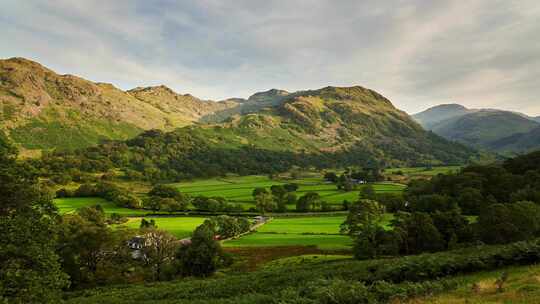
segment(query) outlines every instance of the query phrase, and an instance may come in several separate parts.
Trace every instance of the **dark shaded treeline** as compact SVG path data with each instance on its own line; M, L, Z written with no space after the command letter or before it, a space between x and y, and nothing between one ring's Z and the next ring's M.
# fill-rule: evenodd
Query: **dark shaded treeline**
M391 141L380 140L380 147L386 151L386 155L382 155L368 146L361 144L353 145L347 150L331 153L313 153L269 150L250 145L230 146L212 143L197 128L183 128L173 132L166 133L156 130L148 131L128 141L109 141L98 146L71 152L61 151L46 153L35 164L44 176L64 175L73 172L105 172L113 168L123 168L128 178L156 181L174 181L199 177L213 177L233 173L241 175L262 174L270 174L284 172L296 166L302 168L314 167L319 169L352 166L360 166L368 168L382 168L395 161L413 166L430 164L431 160L424 156L434 150L441 163L452 165L466 163L474 152L459 145L454 149L443 139L429 132L431 140L415 143L413 138L410 144L415 146L414 150Z

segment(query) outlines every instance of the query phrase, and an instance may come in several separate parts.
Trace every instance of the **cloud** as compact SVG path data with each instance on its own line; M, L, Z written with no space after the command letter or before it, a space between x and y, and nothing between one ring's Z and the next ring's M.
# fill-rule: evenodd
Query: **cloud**
M273 88L283 88L291 91L334 85L361 85L375 89L392 100L396 106L412 113L439 103L457 102L472 107L497 107L540 115L540 88L537 84L540 74L540 40L536 39L540 31L540 8L535 1L422 1L223 1L142 1L26 1L6 0L0 13L0 34L5 42L0 49L0 57L22 56L36 60L59 72L76 74L94 81L110 82L125 89L163 83L179 91L210 99L221 99L235 96L246 97L257 91Z

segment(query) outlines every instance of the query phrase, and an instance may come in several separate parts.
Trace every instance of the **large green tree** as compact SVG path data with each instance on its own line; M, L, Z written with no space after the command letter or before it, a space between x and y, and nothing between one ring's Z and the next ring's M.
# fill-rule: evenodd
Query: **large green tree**
M196 228L191 239L191 244L189 245L181 246L176 253L176 257L178 265L178 272L185 276L192 276L205 277L211 275L217 268L222 254L222 250L219 243L214 238L214 233L213 224L209 221L204 221L206 222Z
M345 222L341 226L342 233L348 233L354 240L354 252L356 257L361 259L366 258L376 258L379 254L379 248L386 239L384 230L382 224L384 213L384 207L376 201L370 200L361 200L351 205Z
M0 249L0 302L17 303L56 303L60 301L61 289L68 286L68 277L61 269L58 257L55 253L58 215L52 203L51 196L39 187L37 178L30 167L22 165L17 162L17 150L9 144L5 136L0 131L0 238L2 242Z

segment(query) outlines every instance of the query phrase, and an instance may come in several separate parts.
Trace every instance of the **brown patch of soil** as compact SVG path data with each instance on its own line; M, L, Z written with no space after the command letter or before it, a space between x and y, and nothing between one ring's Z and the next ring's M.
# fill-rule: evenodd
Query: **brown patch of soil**
M346 251L335 251L321 250L314 246L284 246L280 247L265 247L233 248L225 248L225 251L234 255L242 261L235 265L234 269L238 271L253 271L268 262L282 258L296 256L311 254L346 254L350 252Z

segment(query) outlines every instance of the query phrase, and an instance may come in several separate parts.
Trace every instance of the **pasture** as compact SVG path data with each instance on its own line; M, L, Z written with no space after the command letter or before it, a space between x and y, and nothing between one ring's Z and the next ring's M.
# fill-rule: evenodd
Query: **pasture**
M234 203L239 203L248 204L243 206L249 207L253 202L252 192L255 188L262 187L269 189L273 185L282 185L288 183L295 183L299 185L296 195L299 197L311 191L316 192L323 198L321 199L331 204L341 204L344 200L355 201L358 197L363 185L359 185L356 190L348 192L342 191L337 189L336 185L329 183L318 177L286 180L279 179L273 180L265 176L244 176L242 177L231 177L210 179L188 182L184 182L172 184L177 187L183 193L188 194L193 197L201 195L209 197L214 196L218 196L223 197ZM405 185L394 183L374 183L374 188L377 193L401 193L405 187ZM289 209L295 209L291 205Z
M158 229L164 230L169 232L179 239L190 237L195 228L203 223L205 219L204 217L144 217L147 221L154 220ZM135 229L139 229L142 217L137 217L135 218L131 218L125 223L120 225L128 228Z
M281 217L275 218L261 227L255 232L247 235L235 240L224 242L224 247L268 247L291 246L313 246L323 250L346 250L351 249L352 243L350 237L346 235L340 234L340 226L345 220L345 216L297 216L293 217ZM393 218L393 214L384 214L383 224L385 229L389 229L390 222Z
M60 214L67 214L75 212L78 209L83 207L100 205L107 214L117 213L123 216L131 216L144 215L150 212L146 210L125 208L117 206L113 203L104 199L96 197L76 197L74 198L57 198L53 200L54 203L59 210Z
M352 244L351 240L348 236L339 234L340 225L344 220L345 216L313 216L311 217L302 217L276 218L259 228L258 231L235 240L224 242L224 247L266 247L289 246L315 246L320 249L335 250L349 249Z

